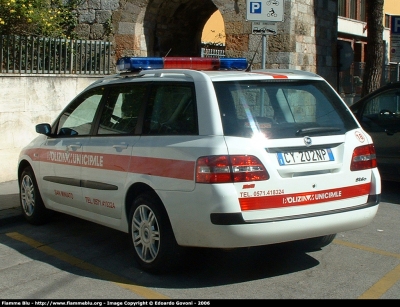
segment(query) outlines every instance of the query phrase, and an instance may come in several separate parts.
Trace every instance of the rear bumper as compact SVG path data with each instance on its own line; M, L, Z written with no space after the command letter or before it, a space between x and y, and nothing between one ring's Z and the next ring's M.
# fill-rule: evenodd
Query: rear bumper
M352 230L360 228L370 224L376 215L379 207L378 203L379 195L373 201L365 204L348 208L345 210L339 210L325 211L320 213L268 219L261 221L244 221L240 213L233 213L211 214L213 223L209 220L208 224L198 225L189 228L181 229L175 233L178 244L184 246L218 248L236 248L266 245L323 236Z
M360 205L339 209L320 212L316 212L285 217L277 217L265 219L254 221L244 220L241 212L235 213L211 213L210 217L212 224L217 225L239 225L243 224L266 223L271 223L292 220L299 219L303 219L321 216L325 216L330 215L347 212L349 211L362 210L369 207L377 206L380 202L381 195L369 195L367 203Z

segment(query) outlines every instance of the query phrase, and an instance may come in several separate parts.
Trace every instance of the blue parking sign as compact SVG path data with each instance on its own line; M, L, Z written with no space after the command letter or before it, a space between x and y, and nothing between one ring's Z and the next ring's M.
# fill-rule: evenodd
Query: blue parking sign
M261 8L262 4L261 2L254 2L250 1L250 13L253 14L261 14L262 10Z
M391 16L391 34L400 34L400 16Z

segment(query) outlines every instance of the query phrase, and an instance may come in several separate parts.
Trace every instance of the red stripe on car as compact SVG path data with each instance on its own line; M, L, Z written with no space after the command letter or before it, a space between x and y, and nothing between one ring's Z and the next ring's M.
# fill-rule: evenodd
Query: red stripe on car
M126 172L179 179L188 180L194 180L195 161L189 161L169 159L149 157L144 157L108 154L93 153L85 152L86 153L60 150L36 149L30 149L23 153L30 156L32 160L41 162L77 166L88 168L102 169L106 170Z
M360 185L345 187L334 189L311 192L277 195L271 196L253 197L239 198L240 205L242 211L266 209L278 208L296 206L308 205L321 203L325 203L328 201L334 201L346 199L360 196L369 195L371 183L366 183Z

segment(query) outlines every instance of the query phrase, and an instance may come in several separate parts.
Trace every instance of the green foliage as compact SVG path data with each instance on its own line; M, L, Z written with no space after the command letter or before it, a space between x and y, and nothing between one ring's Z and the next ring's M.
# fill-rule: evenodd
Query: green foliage
M61 1L63 0L0 0L0 35L27 35L38 36L55 37L74 38L74 29L77 24L76 7L80 0Z
M104 25L105 30L105 34L106 36L110 36L111 35L113 31L112 18L109 18Z

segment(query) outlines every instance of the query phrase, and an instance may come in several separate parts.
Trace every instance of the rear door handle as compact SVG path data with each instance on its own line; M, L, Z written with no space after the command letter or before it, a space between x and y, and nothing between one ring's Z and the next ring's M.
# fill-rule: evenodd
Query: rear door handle
M113 149L114 148L117 150L125 149L129 146L125 143L123 143L119 144L113 145Z

